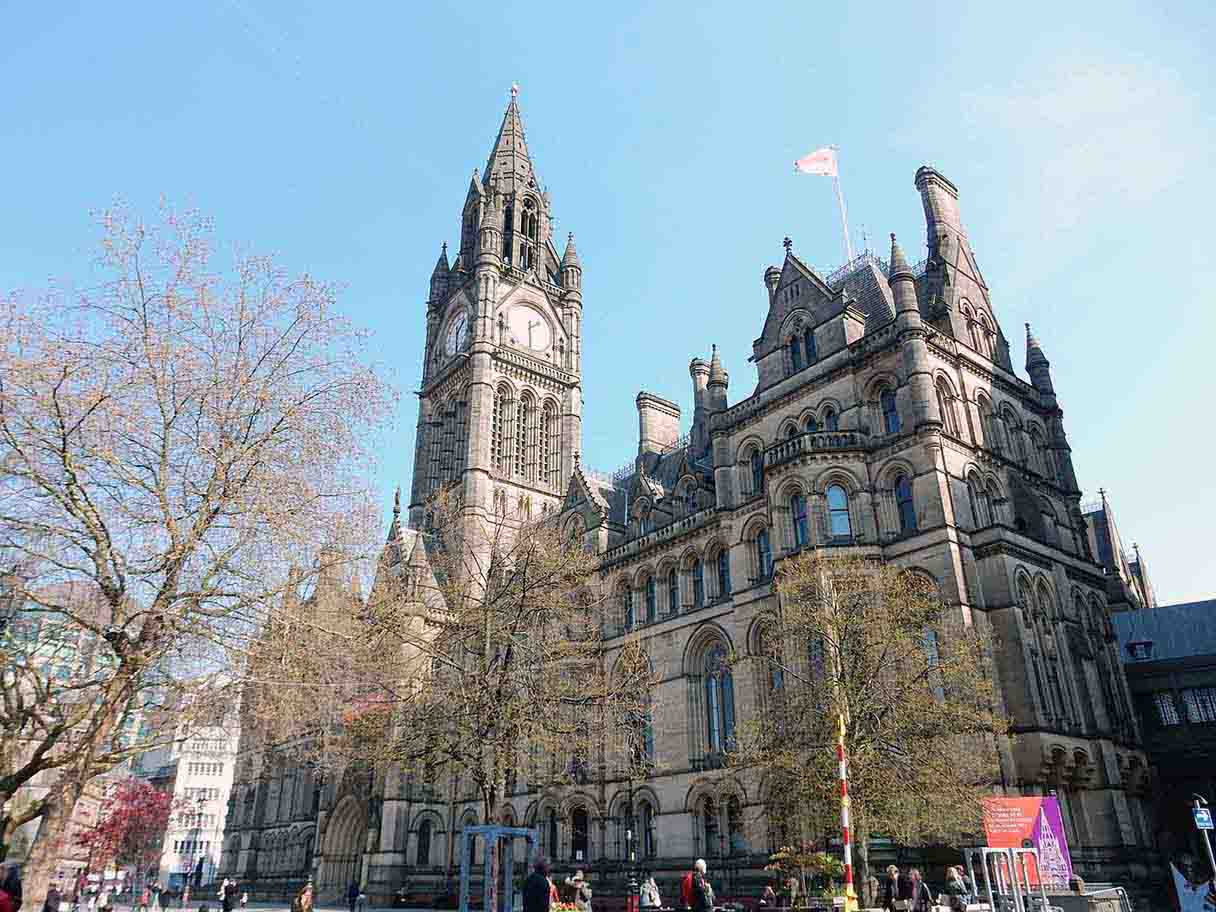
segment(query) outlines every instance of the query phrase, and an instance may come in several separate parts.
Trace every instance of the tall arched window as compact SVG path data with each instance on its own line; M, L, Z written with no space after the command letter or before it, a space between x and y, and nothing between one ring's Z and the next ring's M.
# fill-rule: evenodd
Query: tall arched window
M900 475L897 479L894 487L896 503L899 517L901 533L910 533L917 531L917 520L915 508L913 501L913 492L912 483L908 476Z
M729 552L727 548L723 547L717 553L716 561L718 592L719 598L727 598L731 593L732 589L730 576L729 559Z
M944 431L953 436L959 436L959 425L954 406L955 398L953 392L943 379L938 379L936 386L938 404Z
M638 824L641 853L644 858L651 858L655 856L654 810L647 801L641 800L638 807Z
M809 543L809 528L806 499L804 495L799 492L790 497L790 506L793 529L794 545L797 549L804 547Z
M543 406L540 419L538 449L541 462L538 481L545 485L557 487L558 483L558 451L557 418L555 404L549 399Z
M791 439L798 435L799 431L796 425L791 424L787 427L785 435L787 439Z
M647 622L653 622L656 618L657 609L656 588L656 583L653 576L647 576L645 584L645 594L646 616Z
M701 820L702 826L700 835L704 842L703 854L709 856L721 855L720 834L717 808L713 798L706 796L703 801L701 809Z
M814 415L811 415L806 418L804 425L805 431L810 433L817 432L819 428L818 421Z
M880 404L882 412L885 433L892 434L899 432L901 425L898 411L896 405L896 397L894 391L889 389L884 389L880 395Z
M521 396L517 403L515 417L515 426L514 430L515 444L513 467L513 473L518 477L527 478L531 476L530 442L529 438L532 420L532 401L527 394Z
M789 346L790 358L793 372L797 372L803 369L802 347L799 336L796 334L790 339Z
M826 430L834 432L838 430L838 416L834 409L829 407L824 414L824 426Z
M710 754L719 754L731 748L734 742L735 719L733 697L733 680L724 644L717 643L706 654L703 668L707 722L707 744Z
M513 265L514 231L515 222L513 202L508 202L504 208L502 246L502 257L505 265Z
M551 807L548 812L546 831L548 845L546 853L551 857L556 856L558 848L558 822L556 810Z
M570 818L571 829L570 850L570 861L589 861L589 836L590 830L587 808L581 805L572 810Z
M750 456L750 464L752 488L752 493L757 494L761 493L763 489L763 458L759 449L754 449Z
M846 539L852 537L851 521L849 509L849 499L846 491L840 484L832 484L826 490L830 534L833 539Z
M430 862L432 829L432 822L428 819L424 819L420 824L417 837L416 862L417 866L429 866Z
M635 621L632 589L627 586L621 590L623 624L626 630L633 628Z
M813 364L817 359L817 350L813 328L808 327L803 333L805 355L807 364Z
M770 579L772 575L772 556L770 536L767 528L762 528L757 532L755 540L756 564L758 576L758 581L764 581Z
M972 517L974 529L984 528L992 523L991 506L988 493L978 475L973 473L967 480Z
M500 386L495 392L493 408L491 443L493 464L496 471L503 472L508 470L511 458L512 435L508 426L513 413L510 391L506 386Z
M673 615L678 613L679 605L679 580L677 571L674 567L669 570L667 579L668 597L668 607L669 613Z
M700 557L694 560L691 570L692 572L693 593L694 607L699 608L703 606L705 602L704 573L704 567Z

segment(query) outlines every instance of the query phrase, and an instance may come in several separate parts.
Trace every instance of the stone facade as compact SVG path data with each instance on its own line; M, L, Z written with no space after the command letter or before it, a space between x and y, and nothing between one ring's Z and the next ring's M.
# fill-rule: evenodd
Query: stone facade
M929 166L914 176L926 217L929 257L912 268L893 238L888 261L868 252L826 278L808 267L786 242L783 262L765 269L757 303L756 385L735 403L717 351L690 362L694 409L683 438L678 405L651 391L638 394L639 448L635 463L607 476L580 465L582 267L571 235L561 255L551 240L552 210L527 153L517 100L512 97L483 178L474 172L463 209L459 253L450 264L445 247L431 277L409 527L426 526L426 499L443 485L456 485L469 509L519 515L548 512L602 558L602 578L616 602L609 643L640 635L656 668L654 775L642 782L621 779L604 763L585 785L559 793L531 794L526 783L509 799L508 820L540 827L542 849L562 866L588 868L605 891L618 885L631 847L671 890L675 874L703 855L719 873L720 895L750 888L771 847L763 783L720 769L729 734L763 702L769 682L739 666L723 674L717 656L755 652L775 603L771 580L779 561L810 547L871 556L929 573L947 602L995 639L1001 691L1015 734L1002 752L1002 775L1008 793L1059 795L1075 860L1084 877L1111 880L1143 866L1152 835L1139 780L1128 772L1146 763L1110 626L1106 579L1090 548L1067 436L1044 350L1027 328L1026 380L1019 376L961 219L957 187ZM477 820L479 803L452 782L436 793L390 777L374 787L381 805L345 811L346 830L366 826L360 877L375 900L402 888L435 891L459 868L453 854L459 829ZM404 560L419 561L418 539L395 519L388 544ZM323 829L329 800L320 800L317 871L333 864Z

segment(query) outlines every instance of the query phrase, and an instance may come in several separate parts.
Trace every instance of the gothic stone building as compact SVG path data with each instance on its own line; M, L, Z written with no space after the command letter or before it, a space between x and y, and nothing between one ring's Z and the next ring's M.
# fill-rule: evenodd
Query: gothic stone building
M639 443L635 463L607 477L581 467L582 268L572 236L561 253L552 241L553 207L534 170L513 96L483 175L473 174L462 211L459 251L450 263L445 248L431 276L409 528L395 517L388 546L404 563L425 563L417 540L428 495L453 484L469 505L522 516L548 511L602 557L602 578L616 599L609 643L640 635L656 670L655 775L642 782L614 778L611 771L561 793L530 794L526 782L510 797L507 820L539 826L543 850L561 865L587 867L607 890L624 866L626 834L662 881L704 855L732 888L742 888L772 847L764 784L720 769L731 731L762 704L769 682L720 659L759 651L774 602L773 567L808 547L880 558L931 575L946 602L995 637L1001 690L1015 733L1002 757L1002 777L1010 794L1058 794L1076 866L1086 878L1108 880L1142 873L1153 833L1146 815L1146 764L1108 615L1107 583L1089 545L1070 449L1045 352L1027 327L1026 380L1015 374L1009 346L961 220L958 189L940 172L924 166L915 175L927 225L928 258L911 267L893 237L889 261L866 253L832 275L820 276L787 246L782 263L765 269L757 295L756 386L734 401L717 353L690 362L694 411L685 437L679 405L653 392L638 393ZM424 892L454 874L459 830L477 820L479 803L456 786L424 791L391 777L373 787L331 783L319 803L315 859L288 851L283 883L314 875L322 893L334 894L354 876L379 900L401 887ZM274 772L245 787L293 797L291 814L308 803Z

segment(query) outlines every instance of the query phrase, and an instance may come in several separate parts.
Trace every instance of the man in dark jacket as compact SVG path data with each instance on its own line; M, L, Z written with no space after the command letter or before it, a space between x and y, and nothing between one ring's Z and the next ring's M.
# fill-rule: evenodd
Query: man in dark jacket
M713 890L705 874L698 870L694 875L692 891L692 912L713 912L715 901Z
M525 881L522 892L523 912L550 912L551 884L549 878L549 862L543 857L536 860L533 871Z

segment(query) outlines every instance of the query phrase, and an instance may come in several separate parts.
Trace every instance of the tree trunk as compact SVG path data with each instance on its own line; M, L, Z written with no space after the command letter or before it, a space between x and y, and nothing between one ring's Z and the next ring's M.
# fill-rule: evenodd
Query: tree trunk
M877 906L878 898L872 889L869 869L868 838L860 828L854 834L854 846L857 851L857 872L860 879L860 887L859 894L862 898L862 906L872 908Z
M29 909L41 909L44 903L47 890L53 878L70 822L85 785L81 778L64 769L59 780L53 788L42 815L40 828L32 846L23 875L23 906Z

